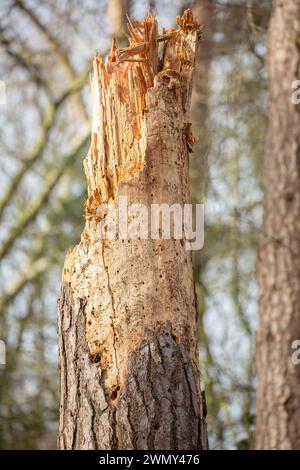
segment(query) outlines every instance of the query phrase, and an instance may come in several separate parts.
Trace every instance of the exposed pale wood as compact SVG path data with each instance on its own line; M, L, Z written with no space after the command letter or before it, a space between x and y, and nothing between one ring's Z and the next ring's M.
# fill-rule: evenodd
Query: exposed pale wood
M207 449L207 436L201 396L196 328L196 313L191 255L185 248L185 240L100 240L97 230L99 204L110 202L118 208L119 196L128 196L128 204L141 203L149 207L151 203L185 204L189 195L188 158L192 138L188 114L194 61L199 29L188 9L178 21L179 29L166 31L167 39L158 36L156 19L150 15L141 23L129 20L130 48L116 49L114 41L108 61L104 64L99 56L95 56L92 83L94 109L91 146L84 164L88 186L88 199L86 205L86 224L80 243L67 255L63 272L59 316L59 344L61 368L61 398L59 448L64 449ZM163 59L158 55L158 39L164 44Z

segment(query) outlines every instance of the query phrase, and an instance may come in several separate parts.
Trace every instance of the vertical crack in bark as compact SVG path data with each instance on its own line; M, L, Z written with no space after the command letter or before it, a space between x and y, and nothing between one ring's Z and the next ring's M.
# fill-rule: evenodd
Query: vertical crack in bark
M117 375L115 387L116 387L116 392L118 392L119 382L119 375L118 359L116 345L117 340L117 336L114 323L116 314L115 309L113 292L110 281L109 270L108 266L106 265L104 251L105 253L105 249L104 240L102 243L102 255L103 265L106 272L107 278L107 285L110 295L112 311L111 320L111 325L113 332L113 344L114 354L115 366L117 371ZM111 395L109 398L112 399Z
M63 399L66 395L68 390L67 383L66 362L66 358L65 337L62 330L61 325L64 324L64 310L65 294L63 288L62 290L61 297L58 302L60 314L58 334L59 340L59 345L60 359L59 366L61 379L60 386L60 429L61 427L61 423L64 423L65 419L65 415L66 409L64 405ZM60 432L58 436L58 448L66 448L64 433Z
M146 364L146 376L150 385L150 393L153 398L154 402L154 412L149 434L149 447L150 449L154 448L155 436L158 425L158 415L157 415L159 407L159 401L154 389L152 381L152 376L151 365L152 361L151 352L151 348L149 344L148 347L148 352Z
M171 408L173 408L175 402L174 397L174 389L171 385L174 381L176 369L171 367L171 368L165 364L166 358L163 350L164 346L160 341L164 341L164 335L160 335L156 338L154 338L155 342L155 346L157 349L160 359L161 357L161 362L164 375L169 379L169 383L170 387L169 390L171 394L170 398L164 394L163 398L168 400L171 404ZM178 448L177 438L175 430L177 419L177 414L175 408L170 425L170 438L171 442L170 443L172 448ZM167 329L170 327L169 331L165 331L165 335L171 335L172 331L171 323L170 325L166 325ZM169 343L166 344L169 345Z
M93 403L90 399L90 406L92 410L91 425L91 429L93 437L93 448L94 450L98 450L97 435L97 431L95 428L95 419L96 411Z
M82 374L80 373L81 365L81 359L79 355L79 351L77 348L75 351L74 363L79 365L78 369L75 371L76 377L75 375L76 390L75 405L75 409L71 413L73 421L73 432L72 449L75 450L77 446L77 437L78 425L77 418L78 412L80 408L81 402L81 380ZM85 300L79 297L79 303L75 319L74 320L75 336L76 340L76 344L80 344L80 326L78 326L78 322L80 322L80 315L84 316L84 312ZM72 307L70 313L70 315L72 311Z

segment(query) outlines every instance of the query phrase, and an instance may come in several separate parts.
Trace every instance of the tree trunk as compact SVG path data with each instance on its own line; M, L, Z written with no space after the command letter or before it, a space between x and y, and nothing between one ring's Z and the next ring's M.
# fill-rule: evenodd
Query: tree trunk
M115 37L118 47L122 47L126 45L126 39L125 35L126 27L126 15L130 15L131 0L110 0L107 4L107 13L110 20L110 24L111 28L112 36Z
M117 239L100 239L98 225L106 221L107 213L98 209L101 205L109 203L119 212L121 196L128 198L128 206L137 202L150 209L151 204L188 203L188 165L191 134L187 114L189 108L192 76L199 29L189 9L178 21L179 31L167 30L159 40L165 44L163 58L159 60L157 24L153 16L146 17L143 24L131 21L129 27L132 43L130 48L117 50L114 46L106 64L96 54L92 82L94 110L91 148L85 161L88 190L86 209L86 224L81 241L66 257L62 280L62 292L59 304L59 346L61 370L61 391L59 447L64 449L207 449L205 414L200 387L193 274L190 252L186 251L185 240L169 239L133 239L121 236Z
M210 86L209 88L210 79L211 65L213 57L214 41L213 37L215 29L215 4L214 0L194 0L192 10L197 22L203 27L203 33L202 46L196 57L196 64L195 69L197 77L194 88L192 98L192 112L193 122L197 130L197 141L194 148L192 167L194 166L194 173L197 180L194 185L197 189L197 196L199 200L204 201L207 195L207 187L208 179L207 175L208 167L208 156L210 145L211 132L209 128L209 108Z
M261 449L300 449L300 367L292 363L292 342L300 338L300 149L300 121L299 106L292 103L292 83L300 77L300 55L299 42L300 20L300 0L278 0L274 2L269 34L268 64L270 85L270 101L268 130L265 149L264 174L264 184L265 188L263 232L260 247L258 266L258 278L260 289L260 318L257 339L257 374L258 378L256 430L256 448Z

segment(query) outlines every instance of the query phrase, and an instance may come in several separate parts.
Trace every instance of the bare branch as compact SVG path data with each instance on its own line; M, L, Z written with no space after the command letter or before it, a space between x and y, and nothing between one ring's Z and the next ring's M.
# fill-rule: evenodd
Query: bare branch
M70 61L66 53L64 52L62 47L55 36L51 34L47 27L43 24L41 22L34 12L21 0L15 0L14 5L24 12L31 20L47 39L50 44L51 44L56 55L62 64L67 76L71 80L76 79L76 74ZM81 115L86 122L88 118L84 104L79 92L77 98L77 102Z
M0 304L0 315L3 314L4 309L21 291L29 282L32 282L40 275L49 267L51 263L51 259L47 257L43 257L36 260L29 260L21 270L16 279L11 283L8 291L1 297Z
M42 86L44 89L49 99L52 95L50 88L47 82L43 79L42 74L37 65L32 63L29 59L29 51L22 45L18 44L14 38L10 38L5 35L3 28L0 28L0 45L3 45L7 54L14 59L14 61L20 65L23 68L28 71L31 77L37 86Z
M0 201L0 221L6 207L7 207L20 183L26 173L43 154L49 139L50 132L55 122L56 115L58 110L68 97L80 89L86 81L86 73L83 77L78 78L71 84L70 88L63 93L56 101L50 103L48 109L44 115L41 133L29 155L25 160L18 172L14 176L9 185L4 196Z
M74 162L78 155L84 148L88 141L89 138L87 134L72 151L62 158L60 166L52 169L45 178L42 192L33 201L26 210L22 211L20 218L17 223L12 229L8 237L0 246L0 259L2 259L10 250L16 241L30 223L34 221L40 210L47 201L50 194L60 179L66 168Z

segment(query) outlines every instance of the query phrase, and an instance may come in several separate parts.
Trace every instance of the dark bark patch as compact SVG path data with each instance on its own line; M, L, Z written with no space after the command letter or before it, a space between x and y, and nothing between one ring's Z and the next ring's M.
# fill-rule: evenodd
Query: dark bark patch
M128 374L125 387L120 398L117 414L117 420L120 448L126 449L131 441L134 449L190 449L207 449L206 426L203 414L202 398L198 380L198 374L193 365L188 352L188 345L183 342L177 342L172 333L172 323L166 322L157 332L147 329L145 333L145 338L137 348L129 354L128 363ZM130 427L125 434L123 429L128 426L130 422Z

